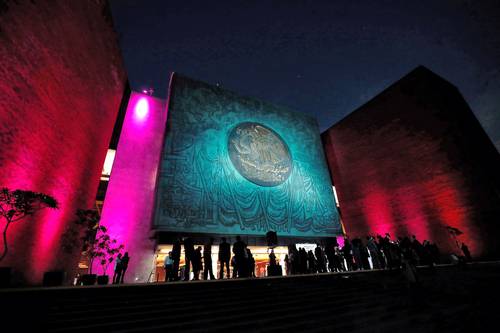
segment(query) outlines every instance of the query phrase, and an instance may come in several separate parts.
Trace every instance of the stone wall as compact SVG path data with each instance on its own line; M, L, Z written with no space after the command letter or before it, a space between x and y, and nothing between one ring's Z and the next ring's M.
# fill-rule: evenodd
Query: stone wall
M89 208L93 206L102 166L126 83L126 76L107 1L0 1L0 187L38 191L54 196L60 203L60 209L38 213L33 218L13 224L9 231L9 254L0 265L13 267L16 272L23 272L18 278L30 284L40 284L44 270L64 269L70 272L76 265L77 253L69 255L60 252L60 240L78 208Z
M419 67L323 133L322 137L333 180L337 189L343 221L347 232L350 236L364 236L389 232L393 237L415 234L421 241L425 239L436 241L445 252L458 251L445 226L452 226L464 232L457 240L468 244L473 256L493 256L499 253L496 238L500 213L500 182L497 174L500 169L500 157L492 143L456 88L452 85L423 67Z

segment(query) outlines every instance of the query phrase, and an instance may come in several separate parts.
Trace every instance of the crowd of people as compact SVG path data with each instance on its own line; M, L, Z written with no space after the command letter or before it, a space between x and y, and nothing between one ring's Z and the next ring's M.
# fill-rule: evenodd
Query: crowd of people
M437 245L426 240L422 243L413 236L411 238L407 237L392 240L389 234L385 234L385 238L378 234L376 238L372 236L367 236L365 240L358 238L350 239L346 237L342 247L335 241L331 244L323 248L318 244L314 250L307 251L303 248L297 249L295 245L289 245L288 254L285 258L285 262L287 275L294 274L315 273L378 269L394 269L402 267L406 260L415 265L431 265L439 263L440 254Z
M193 273L193 280L199 280L201 272L203 272L203 278L212 280L215 279L212 262L212 247L215 240L211 237L203 247L199 246L195 249L194 241L188 237L182 240L184 247L184 258L185 264L183 268L179 267L181 255L181 240L176 240L173 245L172 249L165 258L164 266L165 270L165 281L189 280L191 269ZM231 253L231 246L223 236L219 245L218 259L220 266L219 275L219 279L227 278L248 277L255 277L255 261L251 251L242 240L240 236L237 236L232 248L232 256Z
M364 239L358 238L351 239L344 237L342 247L335 239L324 247L317 243L315 250L307 250L292 243L288 247L288 253L284 258L285 271L287 275L314 273L339 272L360 270L412 268L418 265L427 265L432 266L440 262L440 253L437 245L426 240L420 242L414 235L410 237L399 237L393 240L388 233L383 236L368 236ZM165 260L165 281L189 280L191 269L193 273L193 279L198 281L203 271L203 279L215 279L212 262L212 247L215 239L210 238L207 243L196 248L192 239L188 237L174 242L172 250L168 254ZM255 261L251 251L238 235L232 248L225 238L221 238L218 254L219 270L218 278L255 277ZM268 275L275 275L271 272L279 272L273 268L279 267L274 251L270 250L269 256ZM181 256L181 242L184 246L184 252L185 264L183 268L179 267ZM466 245L462 243L462 251L466 260L470 260L470 254Z

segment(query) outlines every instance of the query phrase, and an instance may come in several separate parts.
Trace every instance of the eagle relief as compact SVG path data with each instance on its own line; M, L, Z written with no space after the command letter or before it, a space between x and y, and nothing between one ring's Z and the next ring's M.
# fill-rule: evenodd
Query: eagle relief
M286 181L290 175L292 170L292 159L287 145L278 134L271 129L259 123L247 122L239 124L230 131L228 142L228 152L233 165L244 178L260 186L276 186Z

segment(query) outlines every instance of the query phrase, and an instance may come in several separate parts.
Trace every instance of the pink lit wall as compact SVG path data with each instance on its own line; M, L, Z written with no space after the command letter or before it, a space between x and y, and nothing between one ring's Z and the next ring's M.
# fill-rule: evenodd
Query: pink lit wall
M167 115L166 102L140 93L132 92L126 113L106 194L101 221L108 229L110 236L123 243L131 258L125 278L125 282L146 282L153 267L154 243L150 240L154 203L156 181L164 135ZM95 265L95 271L101 275L101 266ZM112 270L110 266L108 273L112 275Z
M9 254L0 265L14 268L16 281L31 284L40 284L44 271L64 268L72 278L71 272L78 266L78 250L72 256L61 252L60 242L62 233L70 226L77 208L93 208L101 170L126 83L126 75L106 1L62 1L9 1L0 10L0 187L38 191L53 195L60 203L60 210L47 210L31 218L12 225L9 231Z
M498 221L500 217L500 184L498 174L500 167L500 156L472 112L455 87L423 67L415 70L323 133L322 137L332 177L336 187L345 228L349 236L361 236L390 233L392 237L415 234L421 241L425 239L437 242L443 253L457 252L456 244L444 226L451 226L457 228L465 233L457 238L468 245L474 257L497 257L500 253L496 238L499 232Z

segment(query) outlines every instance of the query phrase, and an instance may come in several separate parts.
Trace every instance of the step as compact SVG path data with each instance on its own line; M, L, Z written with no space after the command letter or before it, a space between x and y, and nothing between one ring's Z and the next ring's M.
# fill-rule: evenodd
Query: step
M143 299L139 302L127 302L127 304L119 303L117 307L109 306L110 304L114 305L116 303L95 303L99 306L105 306L110 307L103 311L110 312L123 311L134 308L154 308L160 305L168 304L175 301L177 305L185 306L185 305L189 306L194 302L183 295L176 295L169 297L160 297L153 299ZM271 291L258 288L252 292L262 296L270 295L274 293L278 293L278 295L285 295L291 292L301 295L316 291L322 292L326 289L340 297L354 293L365 292L373 292L372 289L366 288L355 288L355 287L347 289L343 288L327 288L320 286L313 286L315 287L284 289L279 289L276 291ZM92 310L92 306L88 304L83 304L79 303L77 307L68 307L64 304L64 309L59 309L56 307L51 307L52 311L57 313L58 316L84 315L85 314L92 315L92 312L97 313L102 313L103 310ZM240 294L234 293L227 295L219 292L216 298L209 299L211 302L215 302L220 298L224 300L238 295ZM200 302L209 297L204 297L196 301ZM247 293L246 289L243 294Z
M93 325L101 322L118 321L125 319L139 318L152 315L159 316L166 313L172 321L176 317L178 313L182 314L190 310L193 312L204 310L204 313L211 313L211 311L207 310L202 302L198 304L191 304L184 308L180 308L176 305L173 309L169 308L155 309L151 310L143 309L139 312L132 312L130 311L119 313L115 315L99 315L92 318ZM375 299L380 297L381 293L373 294L358 294L354 295L350 294L340 297L335 293L323 289L316 292L310 292L302 293L309 298L327 296L335 298L337 302L343 301L348 302L363 302L369 300ZM269 294L267 298L254 297L248 302L244 304L244 308L251 308L254 306L258 306L263 303L266 304L267 300L272 301L274 298L273 307L280 303L280 306L286 306L297 301L298 296L296 294L290 295L285 295L288 297L278 297L274 294ZM87 317L83 317L75 319L66 317L64 320L49 320L51 326L66 323L72 325L76 325L80 322L84 322L88 321ZM241 300L235 300L231 302L225 302L221 304L214 302L210 303L218 306L218 312L223 312L227 309L234 309L235 306L241 305ZM383 296L395 293L395 290L386 291Z

